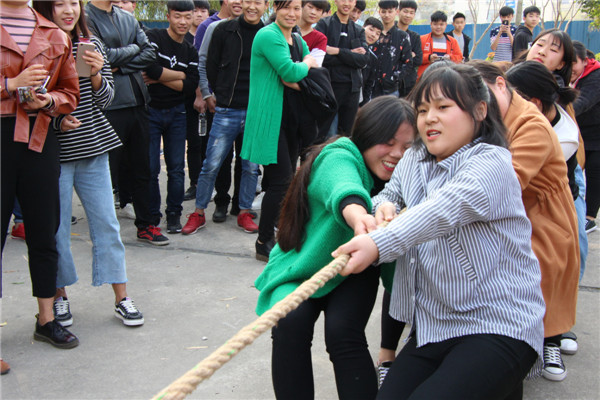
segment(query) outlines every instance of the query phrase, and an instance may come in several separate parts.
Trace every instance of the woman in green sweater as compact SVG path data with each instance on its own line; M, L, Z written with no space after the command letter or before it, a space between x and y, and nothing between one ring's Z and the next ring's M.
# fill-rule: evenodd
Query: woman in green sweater
M302 102L297 82L306 77L310 68L317 67L317 63L309 53L306 43L301 39L302 48L297 48L297 41L293 40L292 29L298 24L302 10L302 4L300 0L286 1L273 1L276 12L276 21L260 30L257 34L253 43L251 59L249 100L244 132L244 141L241 154L242 158L264 166L264 181L265 194L263 199L258 238L256 244L256 256L258 260L268 261L269 254L274 244L274 228L281 202L295 171L301 139Z
M313 149L293 180L282 204L277 243L272 251L269 262L254 284L260 291L256 311L261 315L331 260L331 251L357 234L369 232L376 227L371 211L371 196L376 194L390 178L396 165L413 142L415 135L415 112L405 100L390 96L383 96L372 101L358 112L351 138L341 138ZM377 379L373 362L370 356L364 331L376 298L380 272L378 268L370 268L364 273L345 278L338 276L327 283L310 298L280 321L273 331L272 375L276 398L314 398L311 352L314 324L321 312L325 313L325 338L327 349L334 366L338 394L341 399L350 398L373 399L377 392Z

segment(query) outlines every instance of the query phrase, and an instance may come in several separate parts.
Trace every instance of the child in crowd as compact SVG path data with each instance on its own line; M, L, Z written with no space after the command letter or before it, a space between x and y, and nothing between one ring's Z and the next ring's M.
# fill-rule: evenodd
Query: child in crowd
M371 269L370 264L397 260L390 313L394 318L412 324L412 334L393 364L378 394L380 399L417 398L517 398L521 394L523 380L542 353L544 302L541 294L539 265L531 247L531 226L522 202L519 182L512 166L501 119L490 92L475 68L463 65L451 65L439 67L424 75L411 94L417 113L419 139L401 160L383 191L373 199L377 223L392 221L385 227L356 237L336 250L332 255L348 254L352 257L341 274L348 275ZM397 211L405 206L407 211L396 217Z
M508 129L507 137L512 155L512 162L522 188L522 200L529 219L532 225L532 247L539 261L542 277L541 286L546 306L546 313L544 317L544 363L543 376L549 380L558 381L563 380L567 373L560 352L562 334L567 333L575 323L580 259L577 229L577 218L572 194L568 184L567 171L564 155L557 136L549 122L539 111L535 105L525 100L509 86L503 73L498 67L488 62L478 60L470 62L481 72L484 79L495 95L502 117Z
M447 25L447 15L441 11L436 11L431 16L431 33L421 36L421 41L423 52L423 58L422 63L418 69L418 77L420 78L427 67L439 60L450 60L456 63L462 62L463 56L458 43L454 38L445 33Z
M596 61L592 52L586 49L582 42L574 41L573 43L576 59L573 65L572 84L579 91L579 95L574 104L576 119L585 143L585 156L586 160L585 169L587 187L586 192L586 232L590 233L596 230L597 226L595 221L600 207L600 92L600 63Z
M513 54L512 52L513 59L519 56L524 51L531 47L533 36L533 31L540 21L540 12L539 8L533 5L523 9L523 25L520 25L516 30L513 37Z
M372 195L377 193L390 178L395 167L415 138L415 113L406 101L390 96L383 96L372 101L359 111L350 138L344 138L313 148L291 184L282 207L277 244L271 254L270 261L256 281L256 286L260 291L256 313L262 314L330 261L332 251L355 235L375 230L375 219L370 213ZM314 394L311 353L314 325L322 311L325 315L325 341L335 372L338 395L341 399L373 399L377 392L377 382L364 331L375 301L379 283L379 268L372 269L347 278L337 276L278 323L272 333L273 342L272 373L276 398L312 399Z

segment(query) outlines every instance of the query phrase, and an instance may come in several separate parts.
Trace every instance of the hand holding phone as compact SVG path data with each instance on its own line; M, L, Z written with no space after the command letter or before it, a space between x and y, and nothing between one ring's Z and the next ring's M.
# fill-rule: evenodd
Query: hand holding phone
M86 53L85 55L86 50L91 51L95 51L95 44L81 41L77 45L76 64L76 68L79 77L90 77L92 74L92 67L85 59Z

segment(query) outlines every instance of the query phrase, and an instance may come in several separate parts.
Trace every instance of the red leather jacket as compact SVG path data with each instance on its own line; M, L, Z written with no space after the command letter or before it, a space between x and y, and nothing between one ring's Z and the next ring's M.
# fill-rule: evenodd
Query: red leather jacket
M75 110L79 102L79 82L72 53L72 43L65 33L34 10L37 21L26 54L22 53L17 44L4 28L0 26L0 89L1 93L0 110L1 116L16 116L16 122L14 134L14 142L29 143L29 149L38 152L42 151L51 118L60 114L68 114ZM19 102L15 93L8 93L5 87L5 78L14 78L23 70L32 64L42 64L50 74L50 79L47 85L48 93L53 97L54 105L51 109L39 109L30 138L29 134L29 119L26 111Z

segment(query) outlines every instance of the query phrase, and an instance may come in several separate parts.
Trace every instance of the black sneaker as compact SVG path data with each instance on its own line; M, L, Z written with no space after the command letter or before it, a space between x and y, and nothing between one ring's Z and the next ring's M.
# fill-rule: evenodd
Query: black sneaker
M191 186L185 191L183 199L185 201L191 200L195 200L196 198L196 186Z
M33 337L35 340L49 343L55 347L63 349L68 349L73 348L79 345L79 339L55 320L53 320L41 326L37 320Z
M147 242L153 245L159 246L168 245L170 242L168 238L161 233L161 229L153 225L150 225L146 228L138 228L137 236L138 240Z
M587 219L586 221L585 228L586 233L588 233L588 234L596 230L597 230L597 226L594 220Z
M274 247L275 243L274 239L273 238L271 239L265 243L261 243L257 240L255 244L256 254L256 259L262 261L268 262L270 253Z
M227 217L228 205L223 205L225 206L216 206L215 210L212 217L213 222L217 223L221 223L226 221Z
M392 361L385 361L387 362L383 362L377 366L378 378L378 386L380 389L392 365Z
M180 222L180 215L174 214L167 214L167 232L170 233L181 233L182 227L181 223Z
M565 379L567 375L567 370L562 359L560 347L553 343L546 343L543 348L543 358L544 364L542 372L542 376L547 379L553 381L561 381Z
M73 216L71 218L71 225L73 225L77 224L77 217Z
M115 307L115 316L122 320L123 324L127 326L138 326L144 324L144 319L142 314L137 308L131 298L125 296Z
M69 300L65 297L60 297L55 299L53 305L53 309L55 320L64 327L70 327L73 323L73 319L72 315L70 311L70 305Z

